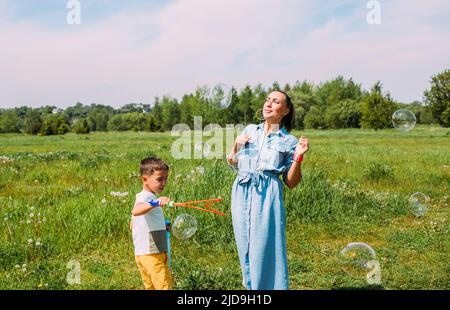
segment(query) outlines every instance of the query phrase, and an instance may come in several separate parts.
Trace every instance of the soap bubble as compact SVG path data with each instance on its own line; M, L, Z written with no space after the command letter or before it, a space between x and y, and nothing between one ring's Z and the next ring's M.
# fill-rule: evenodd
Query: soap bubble
M233 157L233 161L237 163L237 167L242 166L240 165L246 164L250 167L252 165L252 161L258 157L259 152L255 145L252 143L248 143L240 149ZM238 170L239 169L233 169L237 174Z
M255 118L256 120L261 122L265 121L264 112L263 114L263 109L260 109L256 111L255 114Z
M252 159L257 158L258 154L258 150L254 144L252 143L247 143L242 149L237 152L233 158L234 161L238 161L242 159Z
M415 192L417 193L412 194L409 199L409 204L411 213L415 216L418 217L424 216L428 209L428 203L430 202L430 198L424 194L419 192Z
M210 94L210 98L213 103L218 103L222 108L226 108L231 104L232 98L232 89L227 85L223 83L219 83L212 88Z
M192 216L187 214L180 214L175 220L171 228L171 231L176 238L182 240L186 240L193 236L197 230L197 223L196 219Z
M376 254L372 247L364 243L360 242L354 242L350 243L340 251L338 256L339 262L345 272L349 275L353 277L361 278L365 278L370 270L370 262L376 260Z
M405 109L401 109L396 111L395 111L393 115L392 116L392 122L394 127L399 130L407 132L411 130L415 127L416 122L416 118L414 114L410 111Z
M211 151L211 147L207 142L203 143L204 142L199 142L194 145L194 150L199 153L202 154L202 157L208 157Z

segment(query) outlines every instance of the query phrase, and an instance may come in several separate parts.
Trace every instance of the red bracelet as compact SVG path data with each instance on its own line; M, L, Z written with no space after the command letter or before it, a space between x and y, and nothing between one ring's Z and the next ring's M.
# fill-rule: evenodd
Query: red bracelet
M296 160L295 158L292 160L298 163L301 163L303 160L303 155L300 155Z

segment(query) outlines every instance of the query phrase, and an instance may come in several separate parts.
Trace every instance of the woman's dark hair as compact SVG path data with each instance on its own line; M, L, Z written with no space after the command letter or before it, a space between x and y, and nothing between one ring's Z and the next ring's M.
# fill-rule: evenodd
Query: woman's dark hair
M292 103L292 101L288 94L283 91L279 90L273 90L275 91L284 94L285 98L285 101L289 109L289 113L285 116L282 118L280 126L285 128L287 132L290 132L292 130L293 126L294 110L294 106Z

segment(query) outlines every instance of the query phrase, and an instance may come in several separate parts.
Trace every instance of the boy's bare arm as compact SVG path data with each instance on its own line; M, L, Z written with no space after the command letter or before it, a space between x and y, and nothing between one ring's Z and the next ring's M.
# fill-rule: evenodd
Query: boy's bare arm
M144 214L151 210L154 207L149 204L150 203L143 202L140 202L136 203L132 211L132 215L135 216L139 216Z
M134 216L138 216L142 215L146 213L156 207L151 206L149 203L145 202L140 202L136 203L132 211L132 215ZM168 204L170 201L171 200L167 197L160 197L160 198L156 200L159 201L159 206L163 206Z

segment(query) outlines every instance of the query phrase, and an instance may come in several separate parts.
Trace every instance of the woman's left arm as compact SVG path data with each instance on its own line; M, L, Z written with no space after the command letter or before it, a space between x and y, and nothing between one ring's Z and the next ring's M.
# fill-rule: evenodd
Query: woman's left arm
M291 189L295 188L300 182L302 177L301 170L301 162L303 159L303 155L308 151L309 147L309 143L308 138L302 136L299 140L293 156L293 162L287 174L285 181L286 185Z

